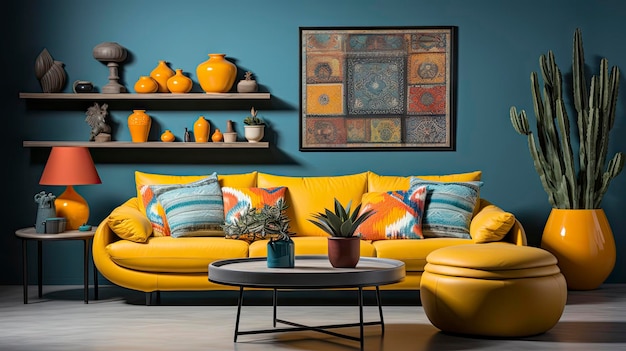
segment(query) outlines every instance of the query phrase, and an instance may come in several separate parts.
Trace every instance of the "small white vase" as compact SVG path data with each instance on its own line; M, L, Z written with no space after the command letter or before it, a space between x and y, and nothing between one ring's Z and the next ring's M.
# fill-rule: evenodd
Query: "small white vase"
M265 125L247 125L245 126L244 127L244 135L247 140L252 143L261 141L264 135L264 131Z

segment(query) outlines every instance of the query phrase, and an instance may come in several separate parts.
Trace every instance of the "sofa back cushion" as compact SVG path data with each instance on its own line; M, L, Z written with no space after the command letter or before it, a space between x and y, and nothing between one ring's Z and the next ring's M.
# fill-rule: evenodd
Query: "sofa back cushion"
M304 177L274 175L265 173L258 173L257 186L263 188L270 188L283 186L287 188L286 195L286 200L289 205L287 212L290 219L291 229L298 236L328 236L325 232L308 220L313 219L312 214L334 208L334 199L336 198L345 206L352 200L352 206L356 206L361 202L361 198L367 189L367 172L357 174L334 176Z
M144 215L146 215L152 224L154 236L169 236L171 232L165 215L165 211L160 203L158 203L156 196L150 187L152 185L187 184L201 180L211 175L173 175L148 173L137 171L135 173L135 179L139 208ZM256 186L257 171L254 171L249 173L239 174L217 175L220 187L228 186L231 187L251 187Z
M411 176L392 176L380 175L370 171L368 173L368 192L382 192L402 190L408 190L410 187L410 180ZM472 172L441 175L419 175L413 176L425 180L444 182L458 182L481 181L482 171L472 171Z

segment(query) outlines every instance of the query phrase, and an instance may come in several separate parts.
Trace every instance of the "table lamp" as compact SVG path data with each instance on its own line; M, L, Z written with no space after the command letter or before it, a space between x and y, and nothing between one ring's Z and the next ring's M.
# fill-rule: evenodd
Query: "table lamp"
M67 222L66 229L71 230L77 230L81 225L86 224L89 217L89 208L85 199L74 190L73 185L101 184L101 180L98 174L89 150L83 147L53 147L48 159L39 183L42 185L63 185L67 186L66 190L59 196L55 200L56 213L58 217L65 217Z

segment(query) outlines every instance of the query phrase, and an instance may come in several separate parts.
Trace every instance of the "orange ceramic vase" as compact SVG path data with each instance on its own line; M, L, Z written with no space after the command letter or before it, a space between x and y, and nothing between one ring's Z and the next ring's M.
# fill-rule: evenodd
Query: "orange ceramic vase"
M590 290L598 288L606 279L614 268L616 257L615 241L605 213L602 209L552 209L545 226L540 246L554 255L558 260L558 266L566 279L568 290Z
M129 115L127 122L131 136L132 142L145 142L147 141L151 125L151 117L145 113L145 110L133 110L133 113Z
M224 93L229 91L233 87L237 72L237 68L235 64L225 59L226 54L209 54L209 59L201 63L197 66L196 73L200 84L203 90L207 93Z
M161 134L161 140L164 142L172 142L175 140L175 136L174 135L170 130L166 130L165 132Z
M205 116L200 116L196 121L194 124L194 133L195 141L198 142L208 142L209 132L209 122L203 117Z
M158 84L152 77L148 76L140 76L140 78L138 79L134 85L135 92L138 93L154 93L158 91Z
M214 142L222 142L224 141L224 137L222 131L221 133L220 129L216 129L214 133L212 135L211 140Z
M158 84L158 88L157 92L164 93L170 92L167 86L167 80L171 77L175 75L175 72L168 66L164 60L159 60L158 65L151 71L150 75Z
M182 69L176 69L174 76L170 77L167 81L167 86L168 90L172 93L188 93L192 88L192 84L193 84L192 80L188 77L184 75Z

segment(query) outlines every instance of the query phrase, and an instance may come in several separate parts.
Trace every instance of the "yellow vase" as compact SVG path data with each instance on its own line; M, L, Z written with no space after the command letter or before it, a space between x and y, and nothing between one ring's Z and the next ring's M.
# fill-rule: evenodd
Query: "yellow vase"
M172 142L175 140L175 136L174 135L170 130L166 130L165 132L161 134L161 141L164 142Z
M237 73L237 69L236 65L225 59L226 54L209 54L209 59L199 64L196 69L198 80L203 90L207 93L224 93L229 91L233 86Z
M208 142L209 132L209 122L203 117L205 116L200 116L196 121L194 124L194 132L195 142Z
M192 84L193 84L192 80L188 77L184 75L182 69L176 69L174 76L170 77L167 81L167 86L168 90L172 93L188 93L192 88Z
M221 129L216 129L212 136L211 135L211 140L214 142L222 142L224 139L223 133L219 130Z
M544 228L541 244L542 248L552 253L558 260L558 266L566 279L568 290L590 290L598 288L606 279L614 268L616 257L615 241L605 213L602 209L552 209Z
M151 71L150 76L158 83L158 88L157 92L161 93L165 93L169 92L167 85L167 81L170 77L174 76L175 72L170 68L164 60L159 60L157 66Z
M129 115L127 122L131 136L133 142L147 142L151 124L151 117L143 110L133 110L133 113Z
M140 76L140 78L138 79L134 85L134 89L136 93L153 93L157 92L158 88L158 84L152 77L148 76Z

